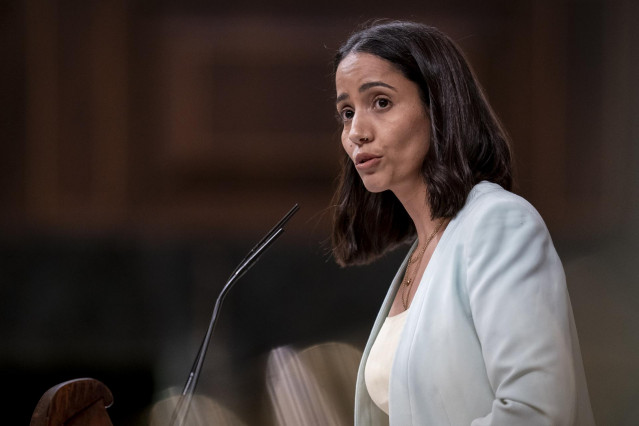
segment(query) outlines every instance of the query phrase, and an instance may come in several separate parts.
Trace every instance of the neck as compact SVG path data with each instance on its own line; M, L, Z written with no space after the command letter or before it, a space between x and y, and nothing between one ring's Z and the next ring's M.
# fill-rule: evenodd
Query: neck
M426 185L423 181L418 190L408 191L402 194L397 192L395 194L411 218L415 226L418 238L420 242L425 242L433 231L434 231L439 223L439 219L433 220L431 218L432 211L428 202L428 193Z

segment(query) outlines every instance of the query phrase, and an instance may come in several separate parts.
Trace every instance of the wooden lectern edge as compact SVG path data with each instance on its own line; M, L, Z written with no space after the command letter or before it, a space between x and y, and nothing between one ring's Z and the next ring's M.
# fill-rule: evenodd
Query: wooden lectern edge
M51 388L42 396L37 405L32 416L30 426L47 426L62 425L74 416L89 408L99 402L102 401L98 406L103 410L106 417L109 417L105 410L113 404L113 395L106 385L96 379L88 378L80 378L61 383Z

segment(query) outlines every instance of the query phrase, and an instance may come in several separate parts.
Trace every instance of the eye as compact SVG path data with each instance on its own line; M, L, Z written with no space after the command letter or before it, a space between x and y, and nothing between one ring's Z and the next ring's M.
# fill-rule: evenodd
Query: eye
M339 113L340 118L342 122L346 122L351 120L352 119L354 115L354 111L353 110L348 108L343 108Z
M390 100L386 98L378 98L376 99L375 100L375 107L379 108L380 109L387 109L391 104Z

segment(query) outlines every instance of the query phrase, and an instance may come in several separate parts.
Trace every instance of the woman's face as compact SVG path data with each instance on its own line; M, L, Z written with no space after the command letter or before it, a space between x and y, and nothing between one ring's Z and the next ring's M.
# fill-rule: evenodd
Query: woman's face
M430 120L426 109L421 99L418 86L408 79L389 62L377 56L366 53L351 53L341 61L336 71L337 111L343 123L341 139L344 149L353 162L367 190L375 193L390 189L399 197L403 194L413 193L425 184L421 174L421 166L429 147L430 137Z

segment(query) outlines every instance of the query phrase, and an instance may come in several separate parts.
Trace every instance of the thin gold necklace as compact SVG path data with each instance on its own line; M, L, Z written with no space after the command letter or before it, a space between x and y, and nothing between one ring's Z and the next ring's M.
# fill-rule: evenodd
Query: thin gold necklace
M408 301L410 296L410 292L418 271L424 254L430 243L442 227L446 220L443 218L435 229L427 239L423 247L415 257L409 257L407 264L404 279L401 285L402 290L401 299L404 310L408 310ZM415 266L414 272L411 278L408 279L410 267L414 262L418 262Z

